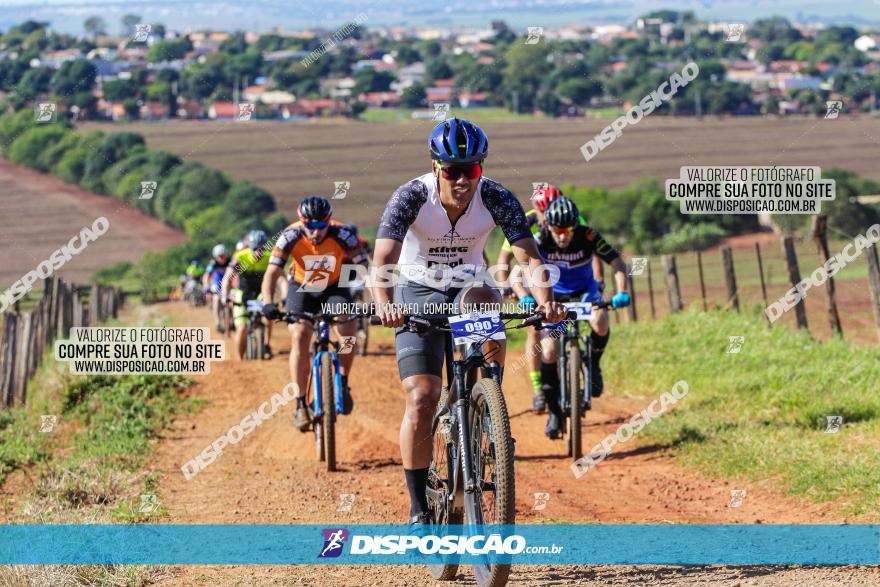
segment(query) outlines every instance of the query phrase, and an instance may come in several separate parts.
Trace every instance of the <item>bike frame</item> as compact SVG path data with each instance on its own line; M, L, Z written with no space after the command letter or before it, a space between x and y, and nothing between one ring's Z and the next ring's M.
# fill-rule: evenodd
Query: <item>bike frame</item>
M313 357L312 366L312 375L315 391L313 411L316 417L323 417L322 400L324 392L320 375L320 363L324 354L329 354L334 372L333 379L336 413L341 414L343 409L341 369L337 352L338 344L330 339L330 325L325 319L317 320L316 329L317 336L312 346Z
M449 494L453 501L449 506L461 506L462 497L460 489L469 494L474 493L478 487L473 472L473 456L469 442L471 435L468 411L471 399L470 390L476 378L476 370L480 369L491 378L500 383L500 368L497 362L486 363L481 344L471 343L461 346L460 353L464 358L455 359L455 351L451 334L446 333L445 363L449 390L448 396L450 403L447 407L451 418L450 429L456 426L458 431L457 442L459 450L455 452L458 463L449 469L451 474Z

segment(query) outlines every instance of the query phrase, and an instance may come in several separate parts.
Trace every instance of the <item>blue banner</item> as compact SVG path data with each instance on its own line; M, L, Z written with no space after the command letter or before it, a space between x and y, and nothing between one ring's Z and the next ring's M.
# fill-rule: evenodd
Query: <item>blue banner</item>
M767 564L880 564L880 525L534 525L467 527L449 527L443 535L410 535L407 525L146 525L0 525L0 564L421 564L455 560L463 564L491 561L518 564L632 564L687 565L724 564L746 565Z

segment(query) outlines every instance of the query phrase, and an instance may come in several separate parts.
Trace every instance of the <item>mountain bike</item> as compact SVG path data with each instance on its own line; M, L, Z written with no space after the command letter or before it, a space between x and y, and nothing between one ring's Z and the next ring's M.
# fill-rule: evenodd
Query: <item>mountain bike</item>
M567 431L568 437L567 447L569 456L576 460L583 456L583 452L580 421L586 411L592 409L592 367L590 357L590 339L589 332L582 335L579 326L580 322L589 320L593 308L611 308L610 302L601 301L596 303L584 302L568 302L564 304L576 318L567 321L562 335L559 340L560 405L563 415L562 429Z
M345 341L336 341L330 339L330 326L334 323L338 324L356 319L358 315L340 319L330 314L302 312L296 313L287 312L280 320L292 324L303 318L313 323L314 331L312 346L312 362L310 376L310 387L312 391L313 413L313 429L315 433L316 455L319 461L325 462L327 471L336 471L336 443L335 434L336 416L343 413L343 396L339 354L344 354L347 348L343 346Z
M262 360L266 358L264 354L265 346L265 334L266 330L263 321L263 317L261 312L263 303L257 300L249 300L246 305L249 315L247 327L246 352L246 360Z
M417 332L446 332L445 359L447 386L443 388L432 425L433 453L429 471L427 494L433 523L442 527L461 525L466 520L468 527L476 528L484 524L513 525L515 520L514 441L511 436L509 419L504 397L501 390L501 369L499 364L483 354L482 344L500 332L503 338L504 320L523 319L521 324L511 328L523 328L540 323L545 314L537 313L496 313L495 318L433 315L405 316L404 328ZM473 566L474 574L480 587L505 585L510 571L510 564L494 564L488 561ZM441 563L429 565L431 575L437 580L453 580L457 573L459 564L448 557ZM372 317L371 324L380 324L378 317ZM444 319L450 319L448 328L442 325Z

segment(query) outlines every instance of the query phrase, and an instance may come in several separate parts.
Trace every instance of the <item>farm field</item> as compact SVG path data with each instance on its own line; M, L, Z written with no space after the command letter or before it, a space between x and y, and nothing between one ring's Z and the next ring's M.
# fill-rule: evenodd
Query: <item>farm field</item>
M52 177L0 160L0 216L5 220L4 229L0 235L0 250L4 251L4 262L0 270L0 286L4 290L51 255L56 250L101 216L107 217L110 226L107 232L95 241L88 244L88 253L75 256L58 271L58 275L70 282L84 285L96 270L121 261L137 262L146 251L158 251L184 241L184 235L152 218L111 198L96 195ZM35 289L42 289L39 280Z
M880 119L867 117L767 119L763 118L705 119L646 118L636 126L627 127L615 142L586 163L579 147L609 124L609 119L536 119L525 121L481 121L478 113L473 117L481 122L491 139L485 174L504 183L524 200L535 181L619 188L647 175L664 179L678 176L681 165L808 165L846 168L866 177L880 178L876 155L880 140ZM346 198L334 201L338 218L358 222L366 226L375 225L391 192L402 183L429 170L425 137L434 123L429 120L391 122L323 121L304 123L269 121L229 122L185 121L114 124L90 123L79 126L83 130L132 130L143 134L150 148L163 149L229 172L236 180L251 180L277 197L281 212L290 215L296 202L308 193L332 195L335 181L351 181ZM471 110L452 113L470 117Z

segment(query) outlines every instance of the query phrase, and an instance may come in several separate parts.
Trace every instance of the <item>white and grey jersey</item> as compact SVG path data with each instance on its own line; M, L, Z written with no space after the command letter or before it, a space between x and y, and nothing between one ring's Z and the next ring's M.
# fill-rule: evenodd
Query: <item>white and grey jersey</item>
M401 276L409 280L443 290L453 286L453 272L472 274L485 266L483 259L483 247L488 236L496 225L501 228L507 240L512 243L524 238L532 238L530 227L521 205L511 192L495 181L485 177L481 178L470 204L462 216L453 224L441 202L437 180L430 172L401 186L392 195L381 218L376 238L388 238L403 242L400 258Z

